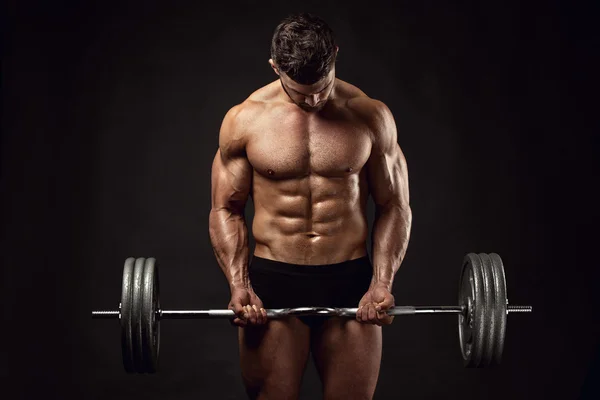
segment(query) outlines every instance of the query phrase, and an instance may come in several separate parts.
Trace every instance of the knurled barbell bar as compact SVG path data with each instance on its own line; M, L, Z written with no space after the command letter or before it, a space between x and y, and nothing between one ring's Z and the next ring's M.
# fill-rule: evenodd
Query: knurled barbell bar
M465 367L483 367L500 363L504 345L507 316L508 312L532 312L532 306L508 306L504 267L501 258L497 254L469 253L464 257L460 277L458 306L397 306L387 310L387 314L395 316L425 314L457 314L460 347ZM122 292L119 310L107 311L92 311L92 319L120 319L123 364L127 373L152 373L157 372L160 343L160 319L231 319L235 317L234 311L226 309L210 310L164 310L160 309L158 274L155 258L128 258L125 262L123 273ZM300 308L266 309L267 317L273 319L294 316L323 316L356 317L357 308L298 307Z

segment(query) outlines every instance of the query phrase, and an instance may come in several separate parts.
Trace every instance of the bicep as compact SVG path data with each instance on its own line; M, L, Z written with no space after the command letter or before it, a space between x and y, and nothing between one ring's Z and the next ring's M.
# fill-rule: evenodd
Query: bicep
M393 205L404 207L409 204L409 196L408 173L406 160L402 151L397 143L392 143L388 149L382 149L375 146L369 159L368 164L368 176L370 192L376 206L383 207Z
M243 213L250 191L252 182L252 167L246 157L244 136L236 127L236 118L240 110L240 106L235 106L225 115L219 134L219 147L213 161L211 175L211 196L213 209L220 209L224 208L237 213Z
M225 208L242 214L251 189L252 179L252 168L248 161L245 157L236 157L230 158L224 157L219 149L214 158L212 166L211 179L211 196L213 209Z
M373 132L372 150L367 164L370 192L377 207L396 206L403 208L408 207L409 201L408 173L406 160L402 151L397 142L397 129L392 113L386 105L377 101L371 125Z

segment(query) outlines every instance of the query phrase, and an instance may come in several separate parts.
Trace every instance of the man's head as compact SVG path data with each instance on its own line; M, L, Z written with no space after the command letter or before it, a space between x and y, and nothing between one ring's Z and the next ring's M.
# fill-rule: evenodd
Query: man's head
M338 49L333 32L326 22L316 16L306 13L292 15L284 19L276 28L272 40L270 65L280 77L282 86L292 101L305 110L310 111L319 109L324 105L332 90L335 82L335 61Z

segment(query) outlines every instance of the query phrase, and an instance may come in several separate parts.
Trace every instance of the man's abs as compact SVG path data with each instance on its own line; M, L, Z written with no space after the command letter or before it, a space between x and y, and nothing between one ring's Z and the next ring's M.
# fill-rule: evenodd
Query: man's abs
M337 263L358 258L366 255L366 240L368 233L366 214L366 189L363 177L358 174L343 178L333 179L312 175L299 179L277 182L271 182L255 174L253 196L255 211L252 230L256 242L255 255L288 263L312 265Z

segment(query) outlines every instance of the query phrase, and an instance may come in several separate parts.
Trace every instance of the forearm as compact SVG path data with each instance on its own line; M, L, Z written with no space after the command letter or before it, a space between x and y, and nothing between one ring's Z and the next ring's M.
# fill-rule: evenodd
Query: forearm
M372 285L379 284L384 284L390 291L392 288L394 277L400 266L405 256L410 236L412 220L412 213L409 205L402 206L395 205L391 206L377 208L373 229L372 238L372 254L373 272Z
M249 288L248 267L248 230L243 213L237 213L225 208L213 208L210 213L209 220L209 232L212 245L217 261L227 280L231 288L238 287Z

